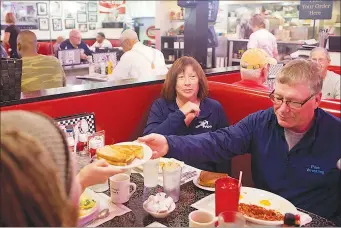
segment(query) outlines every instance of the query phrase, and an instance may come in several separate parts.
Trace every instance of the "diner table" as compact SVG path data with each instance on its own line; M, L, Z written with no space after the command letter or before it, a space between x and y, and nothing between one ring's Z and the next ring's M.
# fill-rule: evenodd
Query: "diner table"
M189 225L188 217L189 213L195 210L191 205L201 199L211 194L211 192L197 188L191 180L181 186L180 200L176 204L176 209L167 217L163 219L157 219L148 214L143 208L143 203L148 197L150 193L149 189L144 188L144 179L142 175L138 173L131 173L131 181L137 185L137 189L128 202L123 204L132 210L122 216L118 216L107 222L103 223L100 227L145 227L154 222L158 222L168 227L188 227ZM311 216L312 222L305 225L307 227L331 227L336 225L328 220L312 213L310 213L301 209L297 209ZM154 190L155 192L162 191L162 186L157 186ZM104 193L110 196L110 189Z

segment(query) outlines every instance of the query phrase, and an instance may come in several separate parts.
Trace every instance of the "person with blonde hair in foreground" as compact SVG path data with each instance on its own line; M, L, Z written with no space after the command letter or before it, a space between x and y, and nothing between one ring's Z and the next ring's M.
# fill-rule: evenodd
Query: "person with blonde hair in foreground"
M87 187L105 182L111 176L123 171L111 167L106 161L102 160L90 164L84 167L76 177L75 171L75 162L70 152L69 152L67 143L62 131L56 126L52 120L45 116L25 111L6 111L1 113L1 136L0 141L1 157L0 161L1 165L1 214L0 225L16 227L21 226L29 227L33 226L46 227L77 226L79 205L79 198L83 190Z
M251 157L253 180L256 188L272 192L285 198L290 201L297 207L321 216L333 219L338 215L341 208L341 174L336 165L341 156L341 146L340 142L341 128L341 120L318 107L321 101L322 78L320 74L320 67L315 62L304 60L293 60L283 67L275 80L275 90L268 96L273 103L273 107L266 110L262 110L249 115L234 125L216 131L197 135L179 136L164 136L156 134L147 135L137 140L147 144L154 151L153 158L165 156L174 158L182 161L189 165L208 161L217 163L235 156L250 153Z

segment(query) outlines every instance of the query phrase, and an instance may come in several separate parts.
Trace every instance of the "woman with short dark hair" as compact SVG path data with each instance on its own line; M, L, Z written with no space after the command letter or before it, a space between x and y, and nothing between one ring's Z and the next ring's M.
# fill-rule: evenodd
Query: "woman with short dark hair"
M165 80L161 94L161 98L157 99L152 105L147 124L144 130L144 135L152 133L156 133L164 135L193 135L213 131L227 126L227 120L222 106L218 101L208 98L208 86L206 76L199 63L194 58L185 56L176 60L168 72ZM199 164L196 166L204 170L227 173L230 169L230 161L227 165L226 163L217 165L209 164Z

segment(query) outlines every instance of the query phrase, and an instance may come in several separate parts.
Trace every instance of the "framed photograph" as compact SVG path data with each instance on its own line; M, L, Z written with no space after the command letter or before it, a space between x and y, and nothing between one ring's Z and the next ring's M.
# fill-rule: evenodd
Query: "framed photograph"
M44 31L48 31L49 29L49 19L47 18L38 18L38 20L39 30Z
M82 32L87 32L88 30L88 25L86 24L78 24L79 31Z
M78 6L78 10L76 11L80 12L84 12L85 14L87 7L87 3L81 2L77 2Z
M89 30L96 30L96 23L90 23L89 26Z
M65 19L65 29L75 29L75 19Z
M53 31L61 31L62 29L62 19L58 18L54 18L52 19Z
M53 17L62 17L62 6L61 2L57 1L51 1L50 4L50 16Z
M98 11L98 7L97 2L88 2L88 12L97 12Z
M89 14L88 17L88 21L91 22L97 22L97 15L91 14Z
M47 16L47 4L42 2L38 2L37 5L37 15L40 16Z
M87 23L87 14L85 13L78 13L77 16L77 23Z

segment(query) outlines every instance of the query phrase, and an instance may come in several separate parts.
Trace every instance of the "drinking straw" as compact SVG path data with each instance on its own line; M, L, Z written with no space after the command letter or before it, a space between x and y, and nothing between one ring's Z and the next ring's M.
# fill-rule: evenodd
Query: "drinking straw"
M240 170L239 181L238 187L241 187L242 176L243 172L241 171Z

